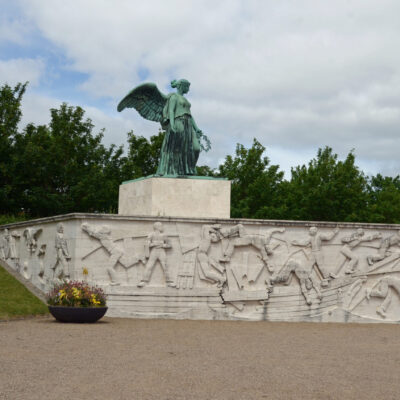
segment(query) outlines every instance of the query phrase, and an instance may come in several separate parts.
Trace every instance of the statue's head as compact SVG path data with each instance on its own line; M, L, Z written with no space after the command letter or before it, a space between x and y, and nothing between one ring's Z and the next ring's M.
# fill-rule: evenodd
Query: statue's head
M361 237L364 235L364 230L362 228L358 228L360 229L356 229L358 230L356 231L358 236Z
M219 241L219 238L216 232L211 232L210 235L210 239L212 243L215 243Z
M314 226L310 227L309 232L309 233L311 236L315 236L316 235L318 230L317 227Z
M188 92L190 87L190 83L188 80L184 79L181 79L177 80L173 80L171 83L171 87L176 88L177 88L179 92L183 93L183 94Z
M154 230L159 232L163 232L163 226L161 222L155 222L153 226Z
M64 228L62 223L58 223L60 224L57 224L56 230L58 233L62 233L64 232Z

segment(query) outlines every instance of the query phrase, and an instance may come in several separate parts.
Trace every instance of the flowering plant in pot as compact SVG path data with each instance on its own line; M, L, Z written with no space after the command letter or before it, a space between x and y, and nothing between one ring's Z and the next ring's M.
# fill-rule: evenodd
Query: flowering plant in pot
M82 281L72 281L70 282L65 282L55 285L51 291L47 295L47 301L50 313L59 321L64 322L95 322L103 316L107 310L106 303L106 296L101 288L95 286L91 286L87 283Z

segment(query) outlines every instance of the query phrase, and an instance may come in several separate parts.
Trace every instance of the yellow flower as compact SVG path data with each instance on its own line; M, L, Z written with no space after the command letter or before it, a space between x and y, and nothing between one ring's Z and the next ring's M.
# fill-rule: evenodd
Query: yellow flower
M75 299L79 299L79 298L81 294L80 290L78 290L78 289L74 287L73 289L72 287L72 293Z
M59 298L60 300L64 298L65 296L66 298L66 294L65 289L64 291L63 289L59 291Z
M82 271L83 275L86 276L90 273L89 272L87 268L85 266Z
M96 305L100 305L101 303L101 302L97 300L95 294L92 294L91 296L91 300L92 304Z

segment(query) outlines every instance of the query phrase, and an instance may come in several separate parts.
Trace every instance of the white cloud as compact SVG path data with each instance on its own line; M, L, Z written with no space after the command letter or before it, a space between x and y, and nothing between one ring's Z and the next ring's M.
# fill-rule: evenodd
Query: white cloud
M11 5L10 3L2 5L0 0L0 4L2 12L0 16L0 43L12 43L20 45L26 45L29 40L29 36L31 33L32 28L28 21L22 16L11 18L10 15L15 9L11 6L11 10L6 7Z
M43 60L39 59L41 58L33 59L18 58L16 59L12 59L5 61L0 60L0 75L2 82L7 83L12 86L19 82L24 82L29 81L32 86L37 86L44 71L45 66Z
M80 87L92 96L111 98L114 104L99 120L107 124L108 131L125 130L114 134L115 138L124 138L128 127L147 135L157 133L158 127L141 119L134 111L126 110L121 116L114 112L115 105L132 87L140 83L140 70L147 70L149 75L146 80L155 81L164 92L171 78L185 77L192 81L192 90L189 96L198 125L208 134L214 143L213 150L201 159L216 162L234 148L236 142L250 144L254 136L270 149L269 157L282 165L289 160L294 166L301 161L301 154L315 154L319 146L330 145L343 156L354 147L361 161L397 174L400 167L397 154L400 120L400 27L400 3L395 0L338 0L333 3L310 0L299 2L288 1L182 1L142 1L70 0L30 0L20 2L27 18L33 20L46 39L60 47L68 59L70 68L90 76Z

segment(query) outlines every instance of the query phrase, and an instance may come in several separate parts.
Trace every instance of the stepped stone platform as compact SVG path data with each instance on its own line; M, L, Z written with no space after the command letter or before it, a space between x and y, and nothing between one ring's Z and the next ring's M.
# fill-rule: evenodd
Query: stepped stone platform
M102 287L108 294L109 316L141 318L206 319L259 321L387 322L400 322L400 225L260 220L142 216L75 213L0 226L0 262L44 294L54 283L63 279L84 280Z

